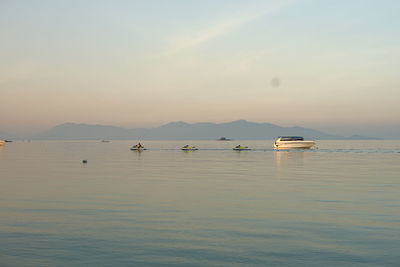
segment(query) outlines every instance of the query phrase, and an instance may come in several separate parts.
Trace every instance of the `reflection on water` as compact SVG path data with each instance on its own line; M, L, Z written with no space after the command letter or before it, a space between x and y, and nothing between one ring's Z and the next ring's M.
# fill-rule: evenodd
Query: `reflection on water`
M211 266L395 266L399 263L400 227L398 212L400 205L400 154L389 152L400 148L400 141L380 142L319 142L320 151L272 151L270 141L249 141L245 143L254 151L234 152L230 142L190 141L201 150L183 152L179 148L186 143L175 141L147 141L145 145L149 150L140 152L128 150L135 141L113 141L106 145L100 142L17 142L0 150L0 265L12 266ZM87 159L89 164L82 164L82 159Z
M138 157L136 158L141 158L139 157L143 156L141 155L147 151L137 150L131 150L132 154L136 156Z
M274 156L276 175L279 177L288 174L288 172L292 172L297 170L301 170L307 162L309 160L311 160L313 154L309 151L301 150L274 150Z
M280 168L302 166L304 163L304 157L308 153L303 150L297 150L289 151L277 150L279 151L274 151L274 156L277 168Z

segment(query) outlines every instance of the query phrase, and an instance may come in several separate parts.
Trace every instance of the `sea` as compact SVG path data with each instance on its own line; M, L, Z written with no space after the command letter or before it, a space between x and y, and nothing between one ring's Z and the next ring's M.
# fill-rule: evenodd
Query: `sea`
M141 141L148 150L140 152L129 149L137 140L103 142L99 141L17 141L0 146L0 266L186 266L400 266L400 140L363 140L317 141L317 148L309 150L273 151L273 140L245 141ZM232 147L240 144L254 149L250 151L233 152ZM198 146L198 151L180 151L185 144Z

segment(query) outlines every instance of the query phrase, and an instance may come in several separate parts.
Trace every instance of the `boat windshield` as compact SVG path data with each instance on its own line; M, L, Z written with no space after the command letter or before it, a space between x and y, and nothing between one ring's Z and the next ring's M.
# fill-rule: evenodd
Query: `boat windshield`
M280 136L280 141L304 141L304 138L303 137L295 136L282 136L281 138Z

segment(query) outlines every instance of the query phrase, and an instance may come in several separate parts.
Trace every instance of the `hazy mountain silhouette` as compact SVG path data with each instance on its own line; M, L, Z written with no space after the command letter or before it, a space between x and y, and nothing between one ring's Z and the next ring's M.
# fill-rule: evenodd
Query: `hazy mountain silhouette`
M356 140L381 140L380 138L370 137L359 135L353 135L345 139Z
M9 133L0 131L0 140L14 140L19 139L19 136L18 136L14 134Z
M132 139L132 134L131 130L119 127L102 125L79 124L71 123L64 123L56 126L32 137L32 139L38 139L61 140L85 140L108 139Z
M158 140L214 140L224 136L228 138L237 140L242 139L254 140L261 139L273 139L281 135L297 135L312 139L346 139L345 137L326 133L317 130L295 126L296 127L283 127L268 123L256 123L242 120L225 123L197 123L191 124L183 122L172 122L156 128L137 128L131 129L112 126L83 124L67 123L59 125L32 137L32 139L69 140L84 140L117 139ZM368 137L361 137L364 139Z

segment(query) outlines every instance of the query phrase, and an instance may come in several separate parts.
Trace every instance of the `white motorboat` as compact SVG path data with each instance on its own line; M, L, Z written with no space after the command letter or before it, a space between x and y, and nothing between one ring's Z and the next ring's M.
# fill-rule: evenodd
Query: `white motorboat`
M309 149L315 145L315 141L311 140L304 140L304 138L299 136L280 136L275 140L274 144L274 148L277 149Z

